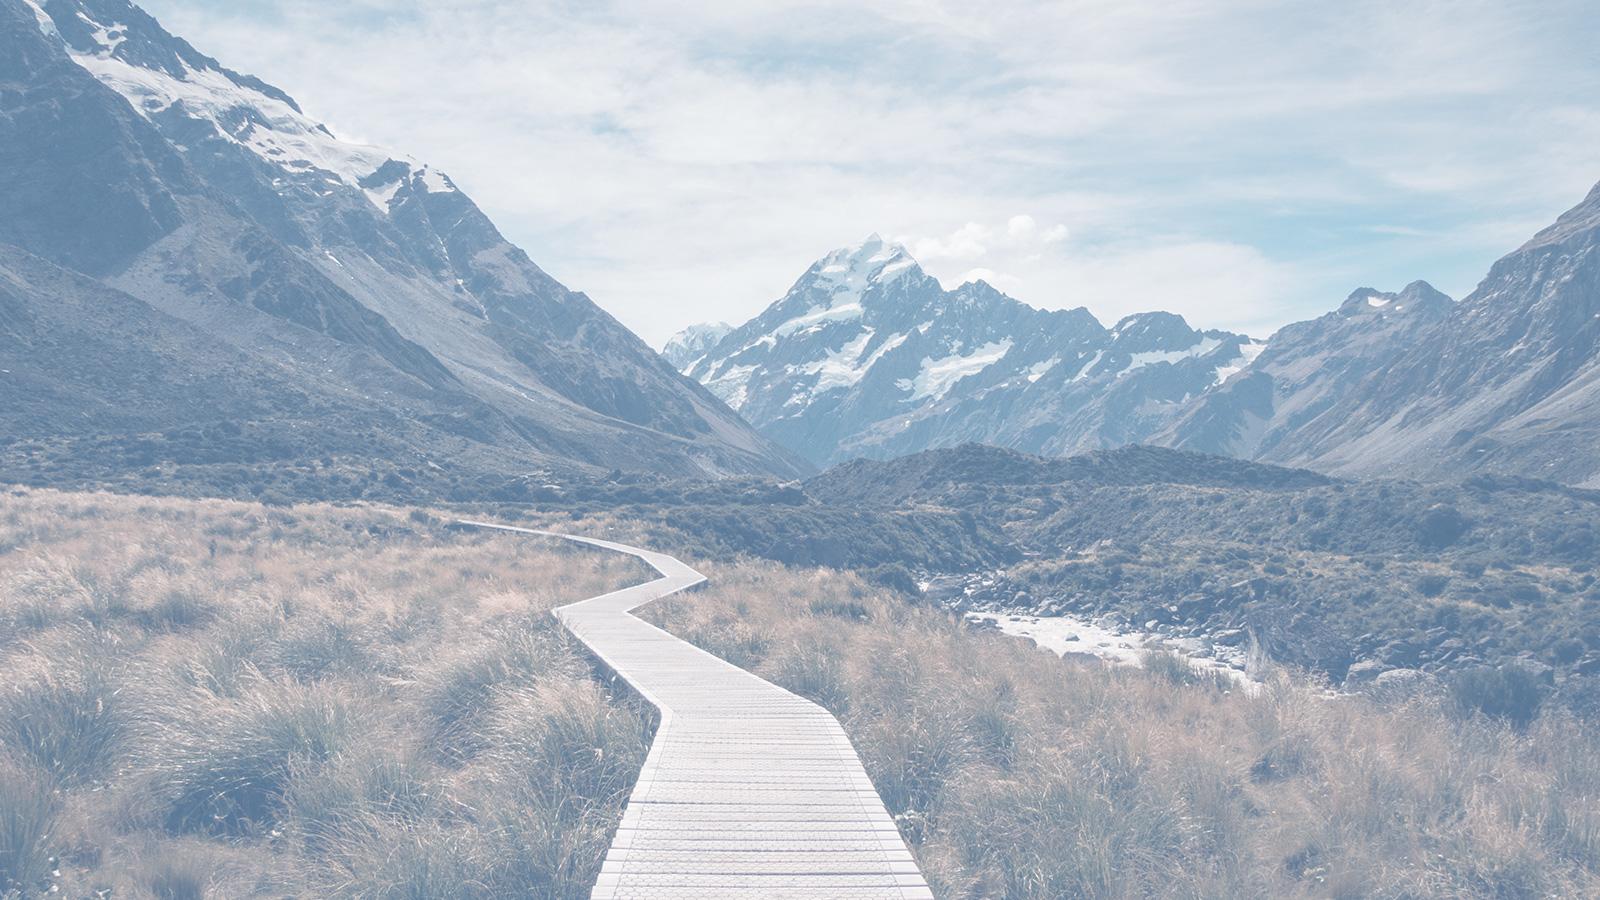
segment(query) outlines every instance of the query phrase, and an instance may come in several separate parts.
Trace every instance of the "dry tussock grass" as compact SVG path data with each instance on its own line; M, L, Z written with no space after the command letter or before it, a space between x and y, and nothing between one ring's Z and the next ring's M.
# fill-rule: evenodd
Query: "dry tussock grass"
M376 507L267 507L243 503L25 491L0 495L0 897L41 895L188 898L251 896L408 897L585 896L645 751L650 725L645 709L605 692L573 643L546 613L550 607L640 580L636 561L517 536L448 531L426 515Z
M1064 661L1014 639L968 631L946 613L912 606L846 574L793 570L762 563L710 568L707 591L656 605L647 614L683 637L821 703L839 715L940 897L1282 897L1495 898L1600 896L1600 737L1567 719L1546 717L1522 732L1489 719L1457 716L1445 701L1423 697L1396 706L1325 696L1319 687L1278 671L1258 697L1169 674Z

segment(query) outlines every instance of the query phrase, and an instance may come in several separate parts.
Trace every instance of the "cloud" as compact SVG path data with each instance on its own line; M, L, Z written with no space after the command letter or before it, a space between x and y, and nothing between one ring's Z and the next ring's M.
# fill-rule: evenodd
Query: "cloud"
M1322 312L1357 283L1424 278L1469 283L1506 247L1488 243L1499 223L1550 220L1600 176L1592 151L1600 132L1600 68L1593 63L1593 13L1579 0L1529 6L1486 0L1440 5L1359 0L1324 6L1262 0L1087 1L1055 5L1009 0L973 5L931 0L733 4L712 0L650 0L620 5L560 0L241 0L149 0L143 5L203 51L285 88L337 132L394 147L442 167L541 265L655 342L693 320L747 318L784 291L813 258L872 231L898 235L942 279L985 269L1021 298L1040 306L1087 305L1107 319L1129 298L1183 306L1197 325L1232 319L1243 304L1264 322ZM1462 236L1460 247L1406 237L1400 229Z
M1018 214L1007 218L1003 225L993 226L977 222L968 222L944 236L899 235L893 240L905 246L919 262L935 269L947 269L946 263L968 263L979 260L996 260L995 265L1010 259L1038 260L1043 250L1068 239L1069 231L1065 225L1057 224L1041 229L1032 215ZM991 268L977 268L963 274L958 284L980 277L993 284L998 280L1019 283L1019 278L998 274ZM989 274L968 277L973 272Z

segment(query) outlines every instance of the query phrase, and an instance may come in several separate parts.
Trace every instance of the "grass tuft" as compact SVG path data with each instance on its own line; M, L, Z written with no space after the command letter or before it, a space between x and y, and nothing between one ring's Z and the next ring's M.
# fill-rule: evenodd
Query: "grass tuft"
M347 696L326 687L259 681L236 699L201 697L193 703L206 714L160 724L160 743L168 747L166 760L152 761L158 797L162 798L164 827L175 833L200 832L235 835L252 832L276 820L289 777L294 768L323 762L347 745L359 730L354 703Z
M58 812L58 799L48 778L27 765L0 754L0 897L28 896L46 889L53 869L50 842Z
M0 697L0 744L25 757L66 786L86 784L105 777L122 742L124 728L117 674L103 654L111 651L95 645L86 644L61 650L49 666L28 680L13 685L8 693Z

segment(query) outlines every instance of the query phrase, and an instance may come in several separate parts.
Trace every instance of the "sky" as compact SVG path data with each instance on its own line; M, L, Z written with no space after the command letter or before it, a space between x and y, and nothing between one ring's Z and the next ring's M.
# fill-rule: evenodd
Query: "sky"
M141 5L203 52L285 89L339 136L389 147L440 167L549 273L590 297L654 345L691 322L748 320L782 295L817 257L877 233L901 242L948 287L977 277L1038 308L1087 307L1107 324L1132 312L1165 308L1197 325L1265 336L1282 324L1324 313L1361 285L1392 291L1421 278L1459 299L1494 262L1581 199L1600 177L1600 22L1586 0L1344 0L1338 3L1179 0L739 2L724 0L342 0L144 0Z

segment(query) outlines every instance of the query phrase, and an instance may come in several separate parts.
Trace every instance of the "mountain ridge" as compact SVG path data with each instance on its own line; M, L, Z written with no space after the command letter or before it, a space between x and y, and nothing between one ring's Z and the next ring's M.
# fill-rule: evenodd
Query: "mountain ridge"
M1054 457L1131 444L1153 444L1356 477L1452 478L1464 471L1526 476L1585 486L1600 486L1600 190L1599 184L1581 202L1494 265L1479 287L1458 303L1420 279L1394 293L1359 287L1325 315L1284 326L1265 341L1194 327L1168 312L1135 313L1107 329L1084 308L1041 312L976 281L946 292L900 247L886 249L880 239L833 252L808 269L788 293L685 368L771 437L821 466L859 457L879 459L975 441ZM817 303L831 295L822 270L864 256L895 265L892 291L867 278L837 306ZM861 315L864 307L915 309L918 323L898 322L890 337L880 325L894 314ZM871 370L896 367L896 377L880 377ZM931 329L941 333L936 342L918 340Z
M735 328L686 369L766 434L820 466L860 455L879 458L941 445L980 440L1030 450L1064 453L1119 442L1124 423L1091 416L1071 421L1094 397L1090 387L1125 381L1147 396L1172 399L1197 390L1230 362L1241 358L1250 342L1244 335L1191 329L1180 317L1160 312L1128 316L1108 330L1085 309L1041 310L1013 299L980 279L946 290L902 248L875 235L858 245L833 251L811 265L786 294L749 322ZM1015 420L995 412L1020 403L1033 406L1039 415L1014 435Z

